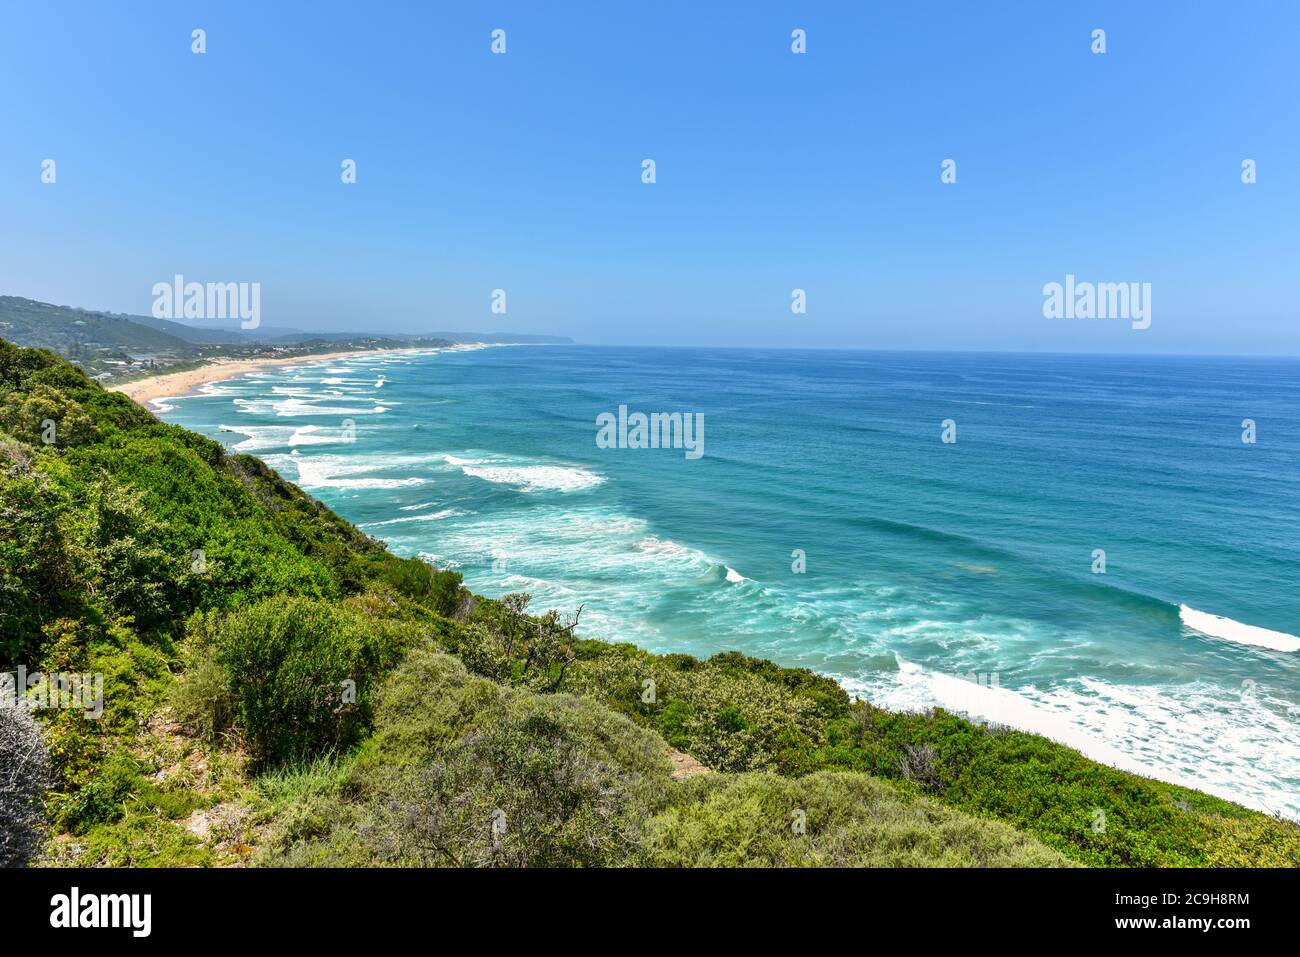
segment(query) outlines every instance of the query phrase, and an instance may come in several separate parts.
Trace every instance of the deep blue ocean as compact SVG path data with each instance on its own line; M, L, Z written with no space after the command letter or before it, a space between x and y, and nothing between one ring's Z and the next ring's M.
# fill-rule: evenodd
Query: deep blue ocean
M1300 818L1300 589L1300 360L524 346L360 356L266 369L163 404L162 416L261 458L395 551L457 568L480 594L529 591L538 609L584 607L584 635L703 656L729 648L830 674L860 696L890 708L948 707L978 718L1040 731L1112 764ZM596 418L623 405L631 412L702 413L704 455L691 459L682 448L600 448ZM1242 442L1245 419L1255 421L1255 442ZM944 420L955 422L955 442L943 442Z

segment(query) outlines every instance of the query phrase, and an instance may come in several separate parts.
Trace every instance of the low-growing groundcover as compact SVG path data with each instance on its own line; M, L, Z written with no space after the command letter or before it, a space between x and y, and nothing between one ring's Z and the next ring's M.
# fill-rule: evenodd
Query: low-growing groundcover
M104 675L104 713L97 721L74 709L44 710L0 736L0 823L6 831L5 862L85 865L774 866L1300 865L1300 828L1215 798L1118 771L1035 735L976 725L943 712L898 715L853 700L831 679L731 652L702 660L581 639L577 618L532 611L525 595L493 601L468 594L455 573L397 557L250 456L230 455L208 439L164 423L51 354L0 343L0 669ZM689 753L713 771L687 780L673 779L669 749Z

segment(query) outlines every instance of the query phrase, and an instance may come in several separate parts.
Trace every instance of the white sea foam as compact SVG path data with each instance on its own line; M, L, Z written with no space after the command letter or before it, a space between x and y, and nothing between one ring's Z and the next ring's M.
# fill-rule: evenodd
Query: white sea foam
M297 484L307 489L324 488L353 489L391 489L425 484L428 480L420 476L392 477L367 474L401 466L406 463L402 457L377 456L366 460L359 460L353 457L319 455L303 456L295 455L267 457L268 464L278 468L277 460L285 461L297 468Z
M427 514L399 517L391 519L360 524L360 527L367 528L387 526L416 522L435 521L461 514L457 509L448 508Z
M368 387L371 385L368 379L363 379L351 377L332 376L319 379L321 385L339 386Z
M640 643L644 647L662 647L662 639L653 620L666 592L687 593L713 581L728 602L734 585L726 584L727 565L698 550L652 534L646 522L603 504L568 505L547 503L488 513L438 529L438 555L467 570L469 584L481 593L492 595L521 590L531 593L538 608L573 610L584 605L582 633L589 637ZM698 592L698 615L717 613L716 600L707 589Z
M348 443L355 440L348 436L342 428L333 429L311 425L295 428L287 443L292 446Z
M293 397L272 404L276 415L282 417L302 417L317 416L346 417L366 415L377 415L388 411L388 406L377 404L369 408L358 406L339 406L317 405L303 398ZM315 399L327 400L332 397L322 396L314 396Z
M251 415L269 415L275 413L275 401L271 399L253 398L234 398L233 403L240 412Z
M936 706L982 721L1043 735L1113 767L1213 794L1261 810L1300 818L1300 796L1277 783L1300 780L1300 752L1290 740L1290 722L1284 715L1287 703L1269 696L1264 689L1228 689L1205 682L1176 686L1154 685L1122 685L1085 677L1047 689L997 687L933 670L899 659L899 670L857 678L840 678L841 685L879 706L893 710L917 711Z
M586 468L578 466L539 464L496 457L473 459L466 459L444 454L443 459L449 465L460 468L464 475L496 484L512 485L526 492L555 491L567 492L590 488L601 484L605 481L605 477Z
M464 467L462 471L468 476L482 479L491 483L512 485L529 492L544 491L573 491L593 487L605 481L603 476L578 467L548 466L532 466Z
M554 587L554 583L545 580L524 575L505 575L501 580L501 584L512 591L525 591L532 595Z
M232 426L223 424L219 426L220 431L247 436L233 446L235 451L250 453L284 446L293 431L292 427L278 426L260 426L244 425Z
M1286 652L1300 651L1300 637L1238 622L1231 619L1195 610L1185 605L1180 605L1180 618L1184 627L1199 634L1232 642Z
M638 541L635 546L639 550L648 554L669 555L687 554L690 550L685 546L672 540L664 540L654 537L650 537Z
M328 428L311 425L302 426L280 425L272 426L230 425L223 424L219 426L220 431L244 435L248 437L232 446L236 451L248 453L260 452L278 448L345 443L350 441L341 428Z

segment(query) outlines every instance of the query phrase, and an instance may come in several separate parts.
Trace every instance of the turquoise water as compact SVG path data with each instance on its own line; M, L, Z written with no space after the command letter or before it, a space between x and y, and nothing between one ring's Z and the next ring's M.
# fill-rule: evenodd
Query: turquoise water
M528 590L538 606L583 610L585 635L702 655L730 648L835 675L850 690L890 708L942 705L981 718L1040 731L1114 764L1300 818L1300 649L1300 479L1300 361L1265 360L505 346L475 351L373 355L269 369L165 402L162 416L256 455L398 552L455 567L484 595ZM681 448L598 448L596 417L622 405L633 411L703 413L704 455L691 460ZM1256 420L1257 443L1242 443L1242 419ZM956 422L956 443L940 441L946 419Z

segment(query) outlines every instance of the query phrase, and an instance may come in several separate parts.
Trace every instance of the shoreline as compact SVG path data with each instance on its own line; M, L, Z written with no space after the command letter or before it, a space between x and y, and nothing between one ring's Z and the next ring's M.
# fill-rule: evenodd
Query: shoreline
M123 394L151 412L158 413L161 399L185 397L194 394L200 386L230 379L270 366L287 366L297 363L392 353L425 351L420 348L388 349L352 350L273 358L243 359L215 358L196 368L173 372L166 372L124 383L107 386L106 390Z
M871 697L854 677L816 669L816 673L834 679L846 692L887 710L908 713L938 706L975 724L1008 727L1049 740L1103 766L1132 775L1209 795L1254 811L1296 820L1255 795L1222 783L1199 779L1169 768L1149 765L1135 755L1120 750L1093 731L1049 710L1010 689L989 689L930 668L915 664L909 668L925 678L932 696L931 703L914 708ZM115 388L156 413L167 409L157 400L179 397L182 383L192 392L200 385L226 380L260 368L357 356L426 351L417 349L356 350L277 358L241 360L217 359L191 370L164 374L124 384ZM619 644L620 639L594 632L583 637ZM797 663L763 655L784 667L807 667ZM654 649L654 653L693 652L688 648ZM491 589L479 587L472 590L491 597ZM630 640L634 646L653 650L650 646ZM132 395L132 387L140 387L141 396ZM467 343L450 349L466 349Z

